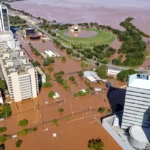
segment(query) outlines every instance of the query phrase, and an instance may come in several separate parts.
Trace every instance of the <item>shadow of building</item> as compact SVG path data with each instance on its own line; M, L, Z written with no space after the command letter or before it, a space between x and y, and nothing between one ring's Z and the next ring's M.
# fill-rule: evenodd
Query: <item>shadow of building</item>
M110 87L108 92L107 95L108 100L110 104L111 108L113 112L113 113L118 112L123 110L124 105L125 101L126 89L122 89L118 88Z

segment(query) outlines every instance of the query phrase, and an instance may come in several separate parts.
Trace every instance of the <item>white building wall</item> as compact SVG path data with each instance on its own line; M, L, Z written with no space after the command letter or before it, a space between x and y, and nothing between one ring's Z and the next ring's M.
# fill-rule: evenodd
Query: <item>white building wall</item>
M12 97L15 101L16 102L17 102L21 101L21 97L20 86L18 74L19 73L15 72L10 74L11 78L12 85L10 82L9 87L9 92ZM11 92L11 88L12 90L14 92Z
M29 75L30 73L31 80L32 94L32 98L38 97L37 96L37 94L39 90L38 89L38 78L37 80L38 76L37 78L37 73L34 68L32 68L28 70Z
M148 121L148 117L150 114L149 108L150 106L150 90L145 89L141 89L132 87L127 87L127 89L126 93L124 109L122 121L122 129L126 129L133 125L143 126L145 127L149 127L150 123L149 119Z
M120 70L109 69L109 67L107 73L111 75L116 75L121 72L120 71Z
M21 96L21 100L31 98L32 96L32 91L31 82L30 75L28 74L22 74L24 75L19 75L19 80L20 88Z

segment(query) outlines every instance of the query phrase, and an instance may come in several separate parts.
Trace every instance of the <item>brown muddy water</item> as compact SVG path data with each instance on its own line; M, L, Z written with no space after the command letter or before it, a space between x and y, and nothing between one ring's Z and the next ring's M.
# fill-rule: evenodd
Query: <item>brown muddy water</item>
M11 3L12 7L22 10L26 11L36 16L39 16L47 19L51 21L53 20L57 20L57 22L67 23L71 23L90 22L97 22L101 24L108 25L109 25L115 28L122 29L119 24L123 20L128 17L132 17L136 19L133 22L136 26L146 33L150 34L150 27L149 29L150 19L149 15L150 13L150 1L148 0L106 0L108 1L98 0L87 1L81 0L56 0L58 1L52 0L26 0L28 1L15 2Z
M42 88L37 98L33 99L26 100L21 103L13 103L11 104L13 115L7 119L3 122L1 122L1 126L7 126L7 133L12 134L16 134L20 130L24 128L32 127L38 125L38 131L34 133L29 133L23 137L18 137L18 139L22 139L23 143L19 149L22 150L33 149L40 150L44 148L46 150L52 149L55 150L68 150L70 149L75 150L77 149L88 150L87 144L89 139L96 138L100 137L105 143L104 150L110 150L112 146L115 150L122 150L118 145L108 133L103 129L102 125L95 120L92 116L96 116L99 121L101 115L97 113L97 109L101 106L105 107L110 108L110 105L107 99L107 90L103 93L90 94L83 97L73 98L72 93L75 93L82 89L88 88L87 87L84 82L88 80L79 77L74 71L81 70L81 62L71 59L65 52L61 51L54 46L52 42L48 41L44 43L38 42L31 43L36 49L41 52L46 49L50 49L56 51L61 55L66 57L67 59L65 63L61 62L60 58L55 59L55 63L53 64L54 70L53 72L63 71L66 73L63 77L67 82L71 88L71 92L65 89L59 84L55 81L52 72L48 71L47 67L43 67L46 73L51 76L52 80L50 82L54 85L50 88ZM33 60L39 61L42 65L41 59L33 54L27 43L20 38L21 43L28 53ZM6 142L6 150L13 150L18 149L14 146L17 139L11 139ZM58 100L62 100L62 102L57 102L53 99L48 97L48 93L51 91L58 92L60 96ZM29 125L23 128L18 126L18 122L23 119L29 119ZM123 86L121 85L124 84L119 82L114 79L109 79L110 82L117 87ZM104 83L99 84L94 82L93 86L97 88L106 88ZM58 119L58 127L53 126L50 122L54 119ZM75 76L76 84L69 81L69 76ZM64 108L64 112L62 114L57 110L60 108ZM67 116L72 116L70 121L65 120ZM52 138L53 133L57 133L57 138ZM68 74L68 72L73 72L73 74ZM44 129L48 129L47 131ZM39 107L39 109L36 108Z

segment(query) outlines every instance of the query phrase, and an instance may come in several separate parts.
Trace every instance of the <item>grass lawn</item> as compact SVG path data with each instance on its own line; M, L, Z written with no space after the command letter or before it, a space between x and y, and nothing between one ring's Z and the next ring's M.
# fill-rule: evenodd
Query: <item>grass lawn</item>
M81 43L86 45L89 46L92 44L90 43L101 44L108 44L112 43L115 39L115 37L112 33L103 31L101 30L90 28L89 29L85 28L81 30L87 30L96 31L97 33L97 35L90 37L85 38L77 37L70 37L64 34L66 30L59 30L58 33L60 37L64 39L63 42L64 42L68 45L75 44L75 43L77 44L81 44Z

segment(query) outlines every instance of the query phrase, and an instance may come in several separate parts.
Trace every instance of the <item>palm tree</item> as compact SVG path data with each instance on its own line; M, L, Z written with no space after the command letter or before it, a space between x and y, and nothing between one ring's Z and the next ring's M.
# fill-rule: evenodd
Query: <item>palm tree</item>
M98 112L102 114L103 113L107 110L106 109L105 107L100 107L98 110Z

